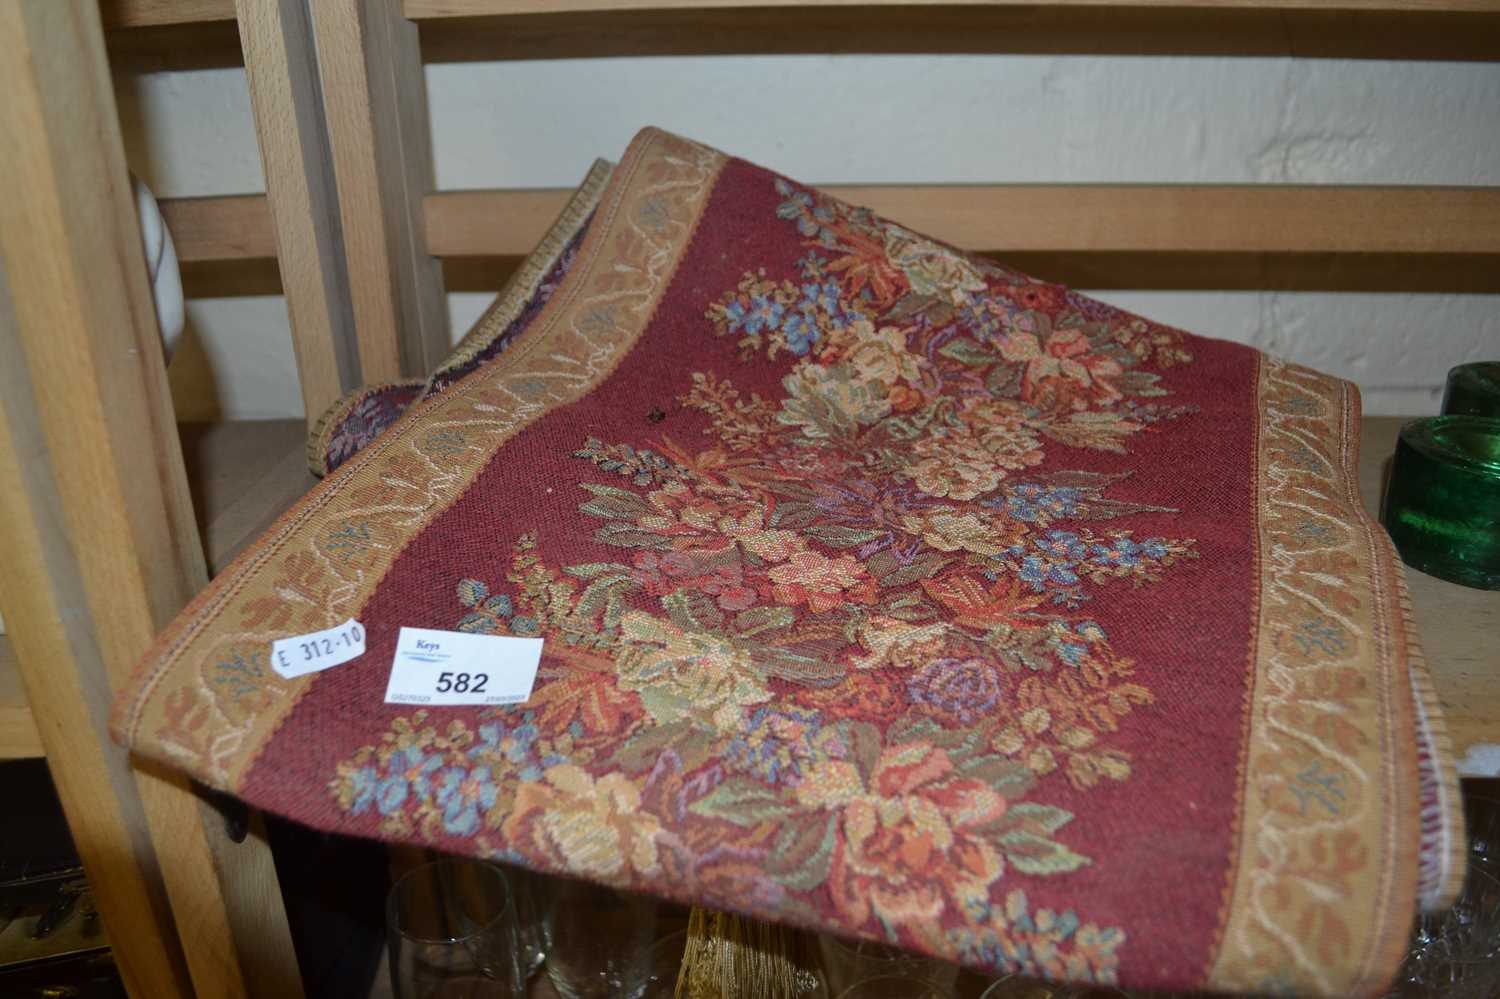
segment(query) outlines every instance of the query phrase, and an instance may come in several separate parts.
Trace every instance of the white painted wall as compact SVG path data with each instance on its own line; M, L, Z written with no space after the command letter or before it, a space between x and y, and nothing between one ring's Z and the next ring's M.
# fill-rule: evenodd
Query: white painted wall
M435 65L427 68L438 187L557 187L575 184L595 156L616 157L641 124L661 125L811 182L1266 182L1500 185L1500 64L1178 57L782 56L573 60ZM1481 295L1111 292L1100 297L1195 332L1251 343L1357 381L1370 413L1416 413L1434 410L1444 374L1450 365L1500 354L1500 299ZM242 70L211 70L117 80L129 160L161 197L237 193L264 189ZM191 341L172 365L183 416L274 417L300 414L285 308L278 297L197 301L189 307ZM449 297L456 334L476 318L489 296L459 293ZM196 389L210 373L213 392Z

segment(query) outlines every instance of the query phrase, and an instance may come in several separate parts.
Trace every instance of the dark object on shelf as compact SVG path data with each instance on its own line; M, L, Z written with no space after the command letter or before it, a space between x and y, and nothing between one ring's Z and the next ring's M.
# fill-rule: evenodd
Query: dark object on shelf
M55 999L64 995L70 999L127 999L127 994L110 953L107 948L69 957L0 970L0 994L10 999Z
M378 842L325 834L268 814L264 817L307 999L367 999L384 952L383 904L390 882L386 847Z
M1380 517L1405 563L1419 570L1469 587L1500 590L1500 419L1471 416L1443 416L1413 421L1402 428Z
M6 816L4 835L0 837L0 885L36 879L76 869L81 865L44 759L23 759L0 763L0 786L6 790Z
M1450 369L1447 378L1441 411L1442 415L1469 415L1500 418L1500 361L1467 363Z
M0 844L0 996L28 999L35 997L68 996L77 999L122 999L126 995L108 950L108 944L44 760L27 760L0 763L0 785L6 789L8 814Z

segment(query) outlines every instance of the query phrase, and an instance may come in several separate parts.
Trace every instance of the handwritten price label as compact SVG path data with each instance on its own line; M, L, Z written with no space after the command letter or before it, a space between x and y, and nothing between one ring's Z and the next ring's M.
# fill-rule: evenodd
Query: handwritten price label
M365 631L358 621L351 619L339 625L322 631L280 639L272 643L271 668L280 676L289 679L325 670L352 660L365 652Z

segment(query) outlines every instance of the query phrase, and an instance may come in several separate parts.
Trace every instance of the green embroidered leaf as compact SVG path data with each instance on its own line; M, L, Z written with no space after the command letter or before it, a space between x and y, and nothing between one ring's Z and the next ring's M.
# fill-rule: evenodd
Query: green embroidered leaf
M734 629L741 635L747 637L758 635L764 632L788 627L796 621L796 614L791 608L776 606L763 606L748 609L737 614L734 620Z
M644 728L626 740L609 759L609 764L630 773L644 772L654 766L661 753L669 748L675 750L682 759L684 767L691 769L703 761L711 744L711 737L688 721L674 721Z
M998 842L1009 864L1017 870L1026 874L1047 875L1070 872L1089 864L1090 860L1054 840L1027 831L1015 831L1001 836Z
M827 686L841 680L846 672L844 666L831 656L816 649L801 650L797 648L766 646L749 649L750 659L763 674L796 683L814 686Z
M1021 802L1010 805L1005 818L1018 828L1038 833L1053 833L1074 819L1073 814L1065 809L1035 802Z
M467 615L459 621L456 630L463 632L482 634L491 634L497 630L497 625L493 618L481 613L472 613Z
M878 762L882 748L882 738L878 729L868 722L853 722L850 726L850 747L852 757L862 778L868 781Z
M933 296L911 292L898 301L894 307L883 317L886 322L900 322L920 314L933 306L938 300Z
M1122 391L1126 394L1140 397L1153 397L1169 395L1168 391L1159 387L1160 375L1145 371L1134 370L1124 372L1116 378L1117 383Z
M985 366L993 363L997 359L996 354L969 337L959 337L949 342L939 349L937 353L970 366Z
M670 550L670 539L662 535L641 529L630 523L611 523L602 526L595 531L595 539L612 546L632 548L644 548L662 551Z
M835 817L820 812L787 822L778 835L766 859L767 869L771 876L782 885L795 891L813 891L827 879L835 841Z
M1024 365L1007 363L998 365L990 371L986 379L986 386L992 394L1004 398L1011 398L1019 395L1023 380Z
M457 585L457 595L460 603L468 607L477 607L489 594L487 585L481 581L473 579L463 579Z
M580 483L580 487L592 494L594 498L580 505L579 509L583 512L600 517L632 520L651 511L644 499L635 493L616 487L592 483Z
M794 501L777 505L771 520L772 527L790 530L801 530L815 523L821 515L820 511L810 503Z
M618 563L588 563L564 567L564 571L570 575L583 579L591 579L609 573L615 574L623 577L629 577L632 572L631 567Z
M613 576L597 578L586 587L579 599L574 613L576 617L591 624L602 611L606 622L617 622L622 612L623 594L636 586L631 576Z
M747 828L769 821L775 821L798 811L796 804L782 800L774 790L756 781L746 778L730 777L702 798L692 803L687 810L705 817L722 819Z
M877 554L868 561L867 568L883 587L890 587L906 585L923 578L929 578L948 564L952 560L934 551L925 551L904 562L888 550Z
M835 548L850 548L872 541L882 536L882 531L854 528L841 525L817 525L807 529L803 532Z
M1035 784L1035 778L1031 771L1022 763L995 755L985 755L971 757L957 768L964 776L981 781L1013 800L1020 797Z
M724 617L722 612L710 597L697 590L679 590L662 598L661 602L674 624L686 631L705 633L717 632L724 627Z

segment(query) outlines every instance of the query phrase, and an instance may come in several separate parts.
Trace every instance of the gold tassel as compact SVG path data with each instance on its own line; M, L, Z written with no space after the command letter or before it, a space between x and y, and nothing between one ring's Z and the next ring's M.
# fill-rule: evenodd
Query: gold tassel
M783 927L722 912L711 912L694 906L689 917L687 941L675 991L675 999L806 999L818 992L821 983L804 936Z

